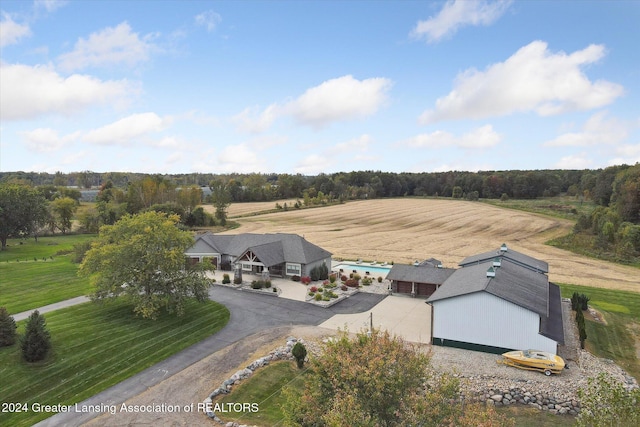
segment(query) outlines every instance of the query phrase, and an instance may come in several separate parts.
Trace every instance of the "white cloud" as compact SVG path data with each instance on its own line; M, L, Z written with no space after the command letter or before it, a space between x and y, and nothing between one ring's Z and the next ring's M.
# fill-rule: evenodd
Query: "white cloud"
M466 26L487 26L493 23L504 14L511 4L511 0L486 1L456 0L448 0L440 11L437 16L431 17L425 21L419 21L411 34L414 38L426 38L428 42L437 42L446 36L454 34L460 28Z
M577 155L571 155L563 157L557 162L555 163L554 168L561 169L587 169L591 167L592 161L588 159L586 153L581 153Z
M31 131L20 132L26 145L29 150L39 152L51 152L56 151L77 140L80 134L78 131L61 137L56 130L49 128L38 128Z
M2 19L0 22L0 47L2 47L18 43L20 39L31 35L30 27L26 24L19 24L12 20L11 16L3 12L2 15Z
M585 123L581 132L571 132L565 133L552 140L547 141L542 145L551 147L558 146L578 146L609 145L616 144L627 138L628 133L626 125L618 120L614 119L607 119L607 112L603 111L591 116Z
M65 0L34 0L34 4L36 8L43 8L49 12L52 12L63 6L64 6L69 2Z
M604 45L591 45L584 49L568 55L563 52L551 53L547 48L547 43L540 41L535 41L520 49L504 62L491 65L484 73L473 69L465 71L456 78L454 89L447 96L437 99L435 110L425 111L420 117L420 122L424 124L445 120L466 119L477 119L514 113L533 111L542 116L558 114L570 111L598 108L608 104L624 93L621 85L602 80L592 82L581 72L581 67L596 62L605 55Z
M325 172L341 162L344 159L350 159L351 162L362 162L373 161L378 158L370 154L370 146L372 142L372 137L366 133L356 138L340 143L328 147L319 153L313 153L299 160L294 168L294 172L307 175ZM320 143L313 146L316 147L320 146Z
M640 162L640 142L634 144L625 144L615 148L615 154L619 156L608 161L608 165L617 165L624 164L633 165Z
M266 171L267 167L267 159L258 155L259 153L254 149L245 144L226 146L219 154L217 158L219 167L221 172L231 172L246 173Z
M135 93L137 89L126 80L110 81L102 81L91 76L75 74L64 78L54 71L51 67L43 66L29 66L17 64L5 65L0 63L0 72L3 76L0 80L0 119L4 121L34 118L41 115L53 113L70 114L93 105L111 103L109 104L121 105L126 103L131 93Z
M385 78L371 78L363 80L354 79L351 75L341 77L329 80L309 89L298 98L287 105L286 110L300 123L314 127L322 127L334 121L348 120L372 115L381 107L386 100L386 93L390 88L392 84L390 80Z
M285 116L293 117L298 123L316 128L321 128L333 122L361 118L372 115L383 105L387 98L386 94L393 82L385 78L372 78L359 80L350 75L328 80L307 90L297 98L284 104L273 103L261 112L258 107L248 108L232 118L241 130L252 132L262 132L266 130L279 118Z
M195 16L195 21L198 26L202 26L206 27L207 31L210 32L214 31L219 23L223 20L219 14L212 10L209 10Z
M232 121L243 131L253 133L258 133L266 131L269 128L282 112L280 107L276 104L272 104L261 112L260 112L258 107L247 108L240 113L232 117Z
M140 113L128 116L108 125L90 131L85 134L82 139L87 142L99 145L123 145L132 143L144 137L148 134L163 131L170 125L171 120L167 118L162 118L154 113ZM166 142L171 143L168 139Z
M495 146L502 141L502 136L493 130L492 125L484 125L458 137L449 132L439 130L428 134L421 134L400 143L412 147L420 148L424 147L433 148L441 148L453 146L461 148L487 148Z
M70 71L92 67L98 67L108 65L124 64L128 66L133 66L149 59L150 53L156 48L151 41L156 35L151 34L141 38L138 33L133 33L131 28L126 21L114 27L108 27L98 32L92 33L88 39L80 38L76 43L73 51L60 55L58 61L62 70Z

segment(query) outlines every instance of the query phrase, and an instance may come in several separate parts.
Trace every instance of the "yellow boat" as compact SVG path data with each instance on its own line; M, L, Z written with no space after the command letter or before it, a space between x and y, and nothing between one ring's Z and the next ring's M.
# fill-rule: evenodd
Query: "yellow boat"
M560 374L565 367L565 362L561 357L547 352L536 350L524 350L520 351L513 351L502 354L503 360L498 362L504 364L522 369L531 370L535 370L543 372L548 376L552 374Z

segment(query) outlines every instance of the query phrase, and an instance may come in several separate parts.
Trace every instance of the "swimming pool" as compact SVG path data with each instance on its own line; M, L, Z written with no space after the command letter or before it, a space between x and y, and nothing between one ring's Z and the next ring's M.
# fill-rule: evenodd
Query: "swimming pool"
M349 273L354 270L362 272L368 272L374 274L383 274L385 275L389 273L391 266L382 266L362 264L348 263L341 262L333 267L333 270L338 270L343 269L345 273Z

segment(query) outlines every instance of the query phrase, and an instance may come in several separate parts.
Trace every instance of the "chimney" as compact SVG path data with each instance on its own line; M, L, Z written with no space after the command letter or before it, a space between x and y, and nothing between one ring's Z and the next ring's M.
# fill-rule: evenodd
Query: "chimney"
M486 277L490 278L495 277L495 271L493 267L491 267L487 270L486 275Z
M497 257L493 259L493 267L501 267L501 258Z
M502 252L503 253L508 251L508 249L506 243L503 243L501 247L500 248L500 252Z

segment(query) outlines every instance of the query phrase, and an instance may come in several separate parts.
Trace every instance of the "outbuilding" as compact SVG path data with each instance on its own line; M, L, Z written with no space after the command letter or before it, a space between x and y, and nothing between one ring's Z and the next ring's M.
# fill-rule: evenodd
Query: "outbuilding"
M467 258L460 263L462 268L456 270L434 293L427 301L432 307L432 344L496 353L532 348L556 354L558 344L564 342L560 289L557 285L549 282L546 274L548 267L546 263L509 249L504 245L499 250Z
M456 269L443 268L442 263L438 260L432 258L421 262L417 261L413 265L399 264L394 264L388 274L386 278L391 281L391 287L393 293L406 294L413 296L430 297Z

